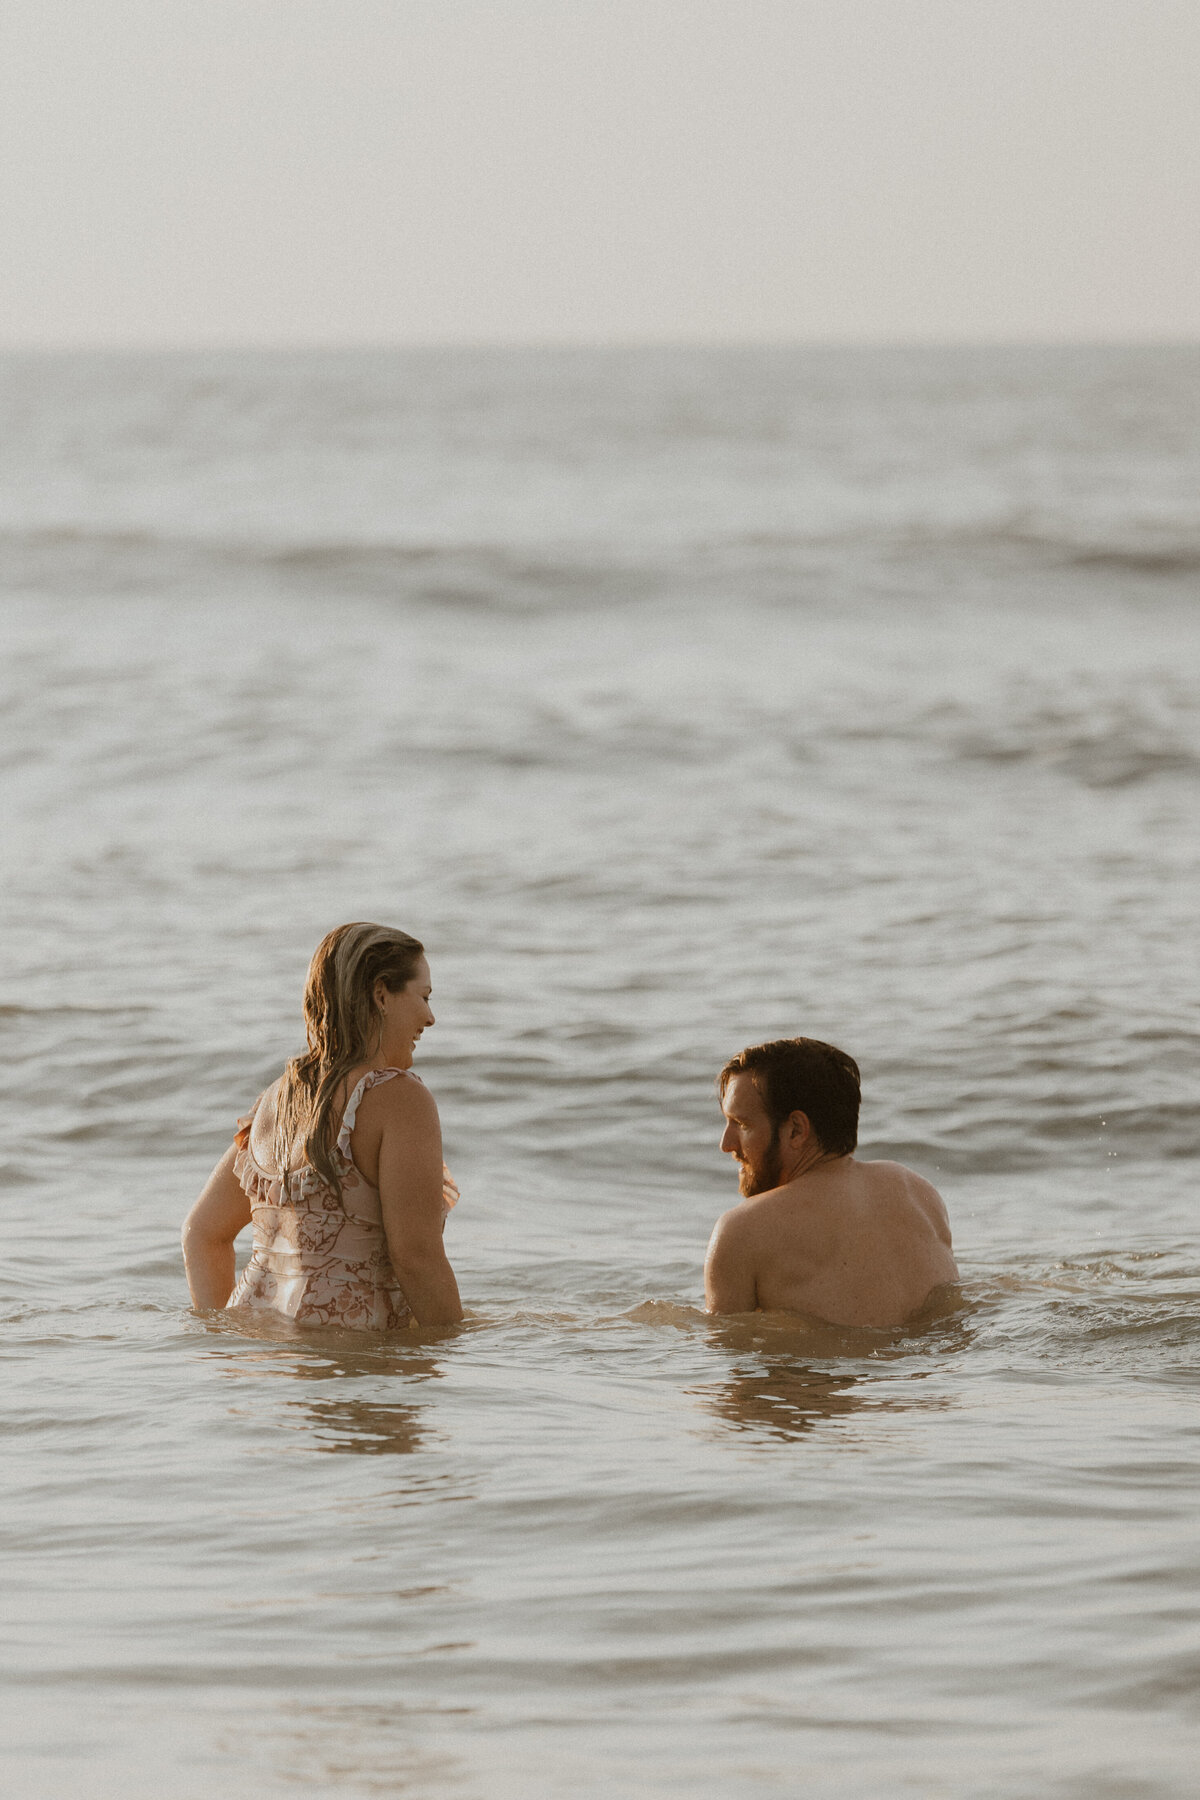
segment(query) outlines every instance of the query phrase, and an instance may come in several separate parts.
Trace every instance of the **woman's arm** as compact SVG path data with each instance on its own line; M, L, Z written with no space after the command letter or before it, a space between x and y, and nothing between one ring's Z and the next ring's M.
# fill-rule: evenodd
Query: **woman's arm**
M232 1170L238 1146L234 1143L220 1160L184 1222L182 1239L185 1268L194 1309L205 1310L224 1307L233 1289L235 1276L234 1240L251 1220L250 1202Z
M382 1102L383 1125L380 1143L378 1182L387 1243L395 1274L415 1319L422 1325L456 1323L464 1316L456 1281L443 1246L443 1168L440 1123L434 1099L422 1084L407 1079L379 1085L371 1093Z

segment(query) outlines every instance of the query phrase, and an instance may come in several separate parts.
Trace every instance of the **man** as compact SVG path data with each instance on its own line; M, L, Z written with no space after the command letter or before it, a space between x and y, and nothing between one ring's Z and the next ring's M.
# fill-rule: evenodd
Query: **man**
M741 1202L718 1220L709 1244L705 1269L706 1306L711 1313L793 1310L842 1326L897 1326L921 1310L935 1288L959 1280L945 1208L934 1187L899 1163L855 1159L860 1095L859 1069L848 1054L817 1040L796 1037L747 1048L725 1065L717 1079L726 1123L720 1147L738 1160Z

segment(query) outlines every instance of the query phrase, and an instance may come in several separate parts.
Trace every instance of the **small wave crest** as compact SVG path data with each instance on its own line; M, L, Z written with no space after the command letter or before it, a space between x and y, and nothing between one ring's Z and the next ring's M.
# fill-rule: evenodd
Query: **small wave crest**
M531 611L675 596L728 595L797 607L831 586L848 596L890 592L899 571L906 594L915 579L940 595L951 567L968 578L1017 582L1034 570L1188 582L1200 571L1200 539L1189 522L1153 530L1103 524L1090 533L1075 520L1036 528L1019 519L960 523L921 518L895 522L861 516L861 509L834 524L816 518L809 529L778 533L742 530L735 516L717 533L681 519L659 539L630 526L593 541L520 536L458 541L339 533L274 537L176 532L140 525L94 525L77 521L0 529L0 589L71 596L232 590L391 600L453 608Z
M968 699L941 699L912 707L890 696L872 711L846 708L841 719L829 721L825 738L840 736L856 742L902 742L963 764L1039 766L1097 789L1126 787L1166 773L1193 775L1200 769L1200 716L1193 684L1174 672L1149 670L1132 683L1129 673L1093 672L1086 677L1057 672L1035 680L1010 680Z
M419 543L355 541L351 539L271 542L164 535L138 530L94 530L66 525L62 528L0 531L0 587L11 591L94 597L227 590L389 599L455 608L535 611L567 602L584 592L596 599L619 597L638 590L635 572L606 562L487 544L452 546Z

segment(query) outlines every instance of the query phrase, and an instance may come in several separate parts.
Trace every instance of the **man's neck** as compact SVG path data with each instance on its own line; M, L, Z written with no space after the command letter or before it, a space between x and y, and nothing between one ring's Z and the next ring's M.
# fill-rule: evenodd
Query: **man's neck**
M785 1167L780 1185L789 1185L817 1169L839 1161L845 1160L843 1156L823 1149L818 1145L807 1146L800 1152L790 1169Z

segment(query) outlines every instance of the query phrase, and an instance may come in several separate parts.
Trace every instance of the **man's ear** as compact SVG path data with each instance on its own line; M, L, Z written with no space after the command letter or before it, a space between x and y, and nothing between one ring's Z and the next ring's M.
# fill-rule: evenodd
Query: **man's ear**
M808 1145L813 1139L815 1135L808 1115L804 1111L796 1110L789 1115L783 1127L783 1135L786 1142L793 1148L798 1150Z

